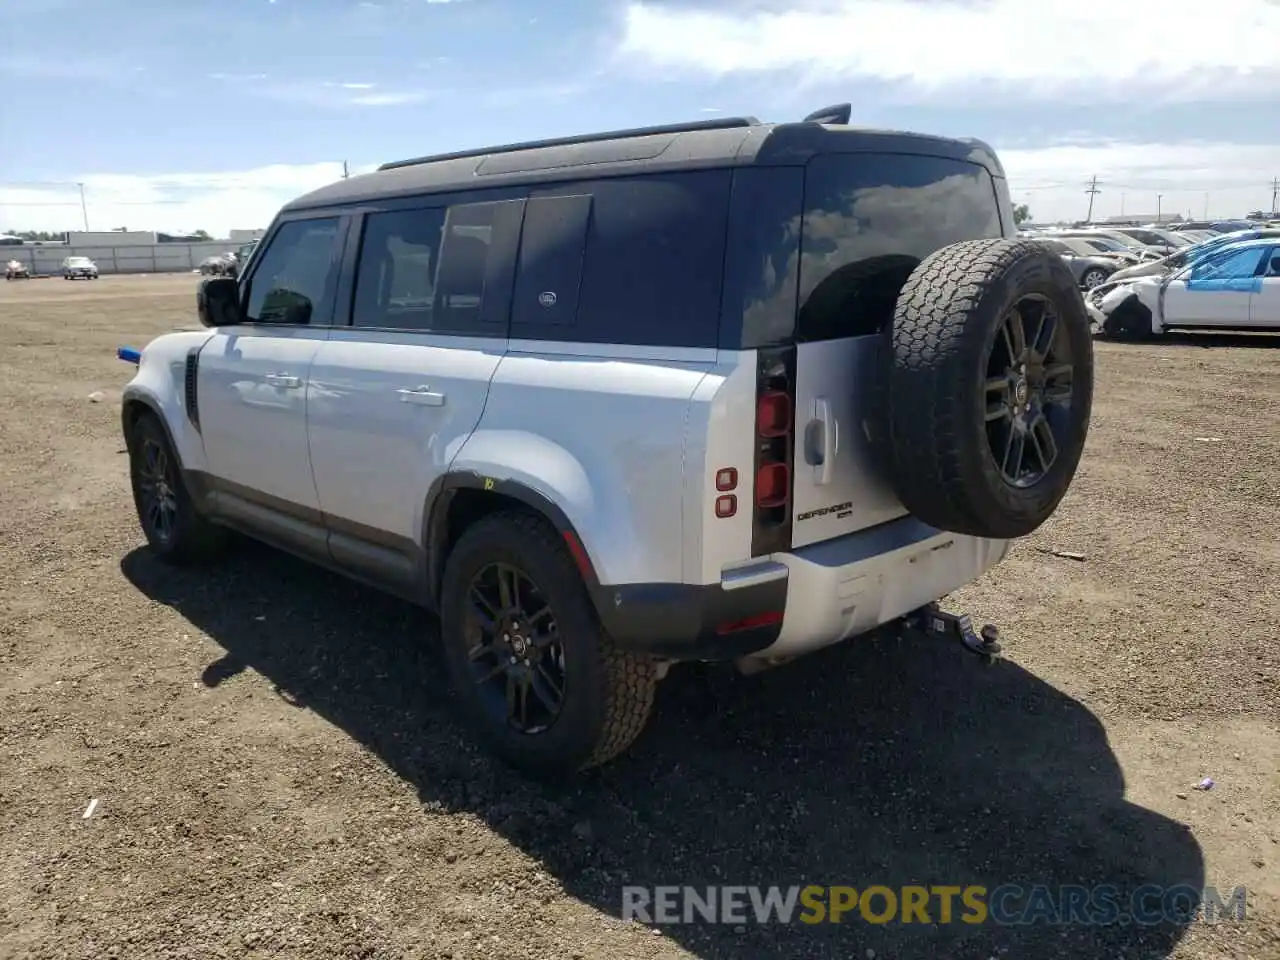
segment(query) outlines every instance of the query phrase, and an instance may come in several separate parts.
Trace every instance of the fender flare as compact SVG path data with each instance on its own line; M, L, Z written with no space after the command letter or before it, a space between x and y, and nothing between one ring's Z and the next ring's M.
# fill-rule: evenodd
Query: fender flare
M133 423L136 419L136 415L130 415L134 405L141 406L159 422L175 458L178 459L180 469L185 470L181 460L180 452L167 419L163 414L157 401L148 394L139 392L125 394L122 399L121 412L121 425L127 448L131 448Z
M446 519L455 494L462 490L474 490L514 500L545 518L564 539L589 591L593 596L599 584L598 575L573 524L558 504L543 494L518 481L485 476L473 471L454 471L442 475L433 482L427 494L423 518L423 543L427 568L427 591L432 606L438 608L440 585L442 581L448 535Z

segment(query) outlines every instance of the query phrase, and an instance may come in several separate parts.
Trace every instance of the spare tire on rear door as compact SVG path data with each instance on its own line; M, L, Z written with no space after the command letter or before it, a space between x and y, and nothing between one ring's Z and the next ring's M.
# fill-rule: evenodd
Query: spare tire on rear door
M1090 420L1093 384L1093 355L1089 319L1073 275L1061 257L1037 242L1022 240L983 240L957 243L931 254L914 270L900 294L887 336L887 369L883 369L884 451L893 487L905 507L927 524L954 532L992 538L1014 538L1033 532L1054 512L1073 479L1083 449Z

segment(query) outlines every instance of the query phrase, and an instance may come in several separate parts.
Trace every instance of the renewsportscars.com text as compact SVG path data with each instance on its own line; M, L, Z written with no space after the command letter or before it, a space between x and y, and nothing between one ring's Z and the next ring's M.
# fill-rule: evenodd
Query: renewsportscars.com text
M1117 886L1023 886L1008 884L990 888L978 885L838 886L630 886L622 888L622 918L652 925L700 923L748 924L897 923L911 924L1090 925L1210 922L1245 919L1247 892L1242 886L1222 894L1215 888L1145 885L1123 894Z

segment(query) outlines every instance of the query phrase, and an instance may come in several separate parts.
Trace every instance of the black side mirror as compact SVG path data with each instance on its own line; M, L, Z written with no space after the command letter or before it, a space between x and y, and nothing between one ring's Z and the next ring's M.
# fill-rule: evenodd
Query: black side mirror
M244 318L241 310L237 280L230 277L210 277L201 281L197 294L197 304L199 319L205 327L220 327L242 323Z

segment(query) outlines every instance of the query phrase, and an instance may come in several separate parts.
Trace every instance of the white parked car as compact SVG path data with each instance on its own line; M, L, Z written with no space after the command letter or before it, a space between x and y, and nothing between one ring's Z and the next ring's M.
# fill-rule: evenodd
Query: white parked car
M79 278L97 280L99 275L98 267L91 258L80 256L72 256L64 259L62 266L63 279L72 280Z
M197 303L205 330L166 334L148 344L123 397L123 426L141 529L158 557L177 562L212 554L230 527L438 611L445 663L460 704L482 737L509 763L540 774L582 769L620 754L643 729L659 679L678 661L725 661L756 670L886 625L951 623L966 649L989 649L962 618L948 619L934 604L990 569L1054 512L1075 475L1090 420L1094 355L1084 303L1068 265L1041 244L1016 239L1008 185L997 157L980 142L851 128L848 104L793 124L731 118L502 147L398 163L332 184L286 205L237 279L203 279Z
M1235 243L1166 275L1145 276L1119 282L1089 306L1090 314L1108 336L1138 338L1156 335L1175 328L1259 329L1280 330L1280 239L1266 238Z

